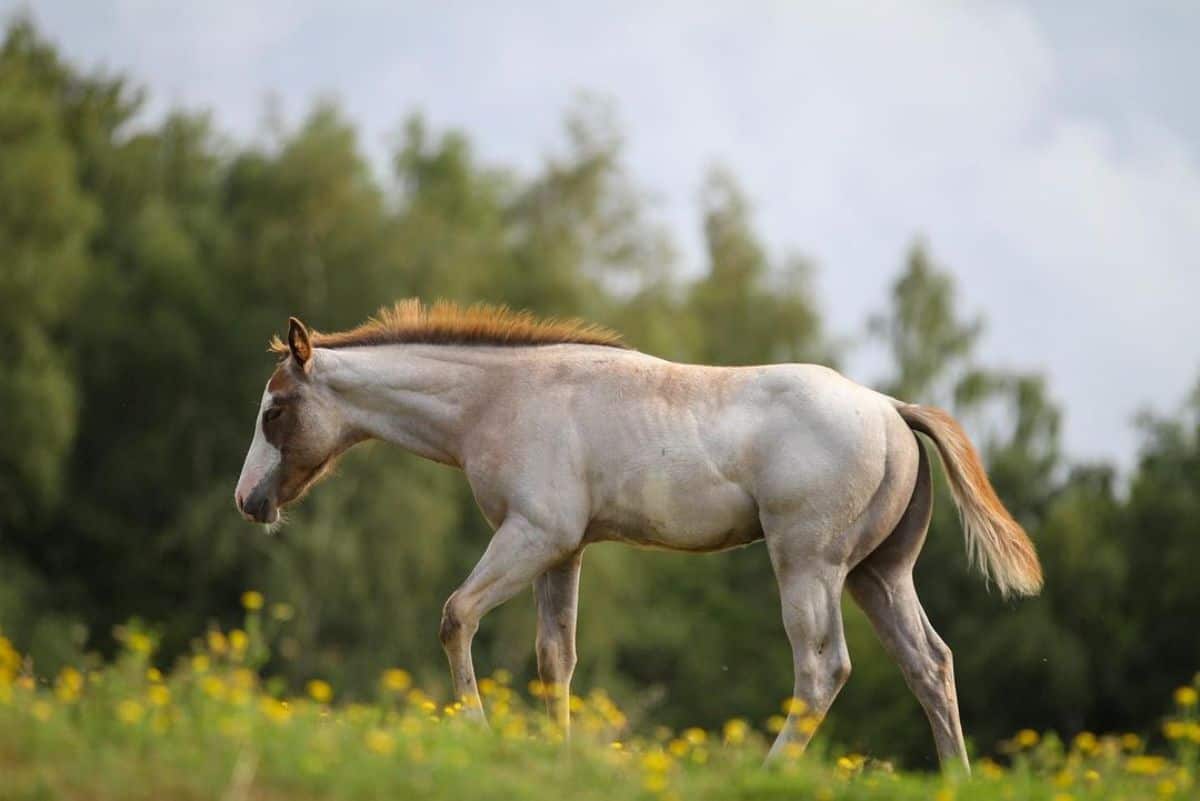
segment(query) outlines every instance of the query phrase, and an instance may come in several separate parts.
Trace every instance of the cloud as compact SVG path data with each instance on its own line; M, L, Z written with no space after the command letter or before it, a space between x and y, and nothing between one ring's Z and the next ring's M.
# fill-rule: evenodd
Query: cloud
M1087 31L1038 6L1012 3L856 2L833 4L739 3L473 4L420 8L406 4L297 2L176 4L123 1L114 15L47 0L38 16L73 57L130 70L164 102L215 107L219 121L244 137L254 133L267 91L275 92L294 118L316 94L335 92L364 130L363 142L380 162L403 114L421 107L436 124L464 127L488 158L532 169L559 140L562 113L578 90L611 95L626 125L630 169L655 194L694 271L700 258L697 191L704 169L715 160L728 164L747 186L774 249L798 249L816 258L822 296L835 332L857 331L868 311L879 308L908 244L921 233L958 279L965 305L987 316L986 358L1012 367L1044 369L1067 408L1065 440L1074 455L1130 459L1135 439L1127 421L1142 404L1171 407L1197 379L1199 316L1189 306L1200 293L1200 173L1194 141L1191 80L1200 59L1180 30L1198 17L1177 12L1167 27L1141 22L1132 36L1126 12L1090 4ZM880 365L865 354L847 367L862 380L878 377Z

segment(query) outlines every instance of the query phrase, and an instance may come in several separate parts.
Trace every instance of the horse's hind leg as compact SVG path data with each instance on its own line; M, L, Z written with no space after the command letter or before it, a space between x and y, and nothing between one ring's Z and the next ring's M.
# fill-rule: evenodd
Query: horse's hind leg
M908 685L923 707L931 725L940 762L947 769L958 766L970 771L959 716L951 651L930 624L917 596L912 577L912 570L925 539L932 508L932 489L927 459L922 446L919 474L911 502L900 522L886 540L849 574L847 585L852 595L870 620L886 650L898 664Z

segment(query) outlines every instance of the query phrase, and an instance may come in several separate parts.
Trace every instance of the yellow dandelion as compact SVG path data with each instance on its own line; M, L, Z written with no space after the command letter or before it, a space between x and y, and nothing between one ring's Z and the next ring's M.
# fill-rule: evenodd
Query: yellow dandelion
M1163 725L1163 733L1166 738L1172 740L1182 739L1186 737L1188 733L1188 725L1185 721L1173 720L1168 720Z
M37 700L31 705L30 710L34 718L42 722L49 721L53 714L53 707L50 703L43 700Z
M312 679L306 685L306 690L308 694L313 700L323 704L329 702L333 696L333 690L330 684L324 680L316 679Z
M980 761L980 767L982 774L985 778L994 780L1004 777L1004 768L991 759L986 758Z
M797 725L798 730L802 733L810 736L814 734L819 727L821 721L820 717L813 715L809 715L801 718Z
M1053 796L1053 801L1075 801L1075 797L1069 793L1058 793Z
M146 672L146 679L152 683L158 683L163 681L163 676L160 670L151 666Z
M203 654L195 654L191 660L191 667L193 672L199 674L204 674L209 670L210 664L209 658Z
M789 715L803 715L808 709L806 702L798 698L793 697L783 700L782 707L783 712Z
M677 738L670 741L667 746L668 753L677 758L681 758L685 756L689 750L689 746L688 742L682 739Z
M1156 792L1158 796L1166 798L1174 795L1178 789L1176 784L1169 779L1161 780L1156 787Z
M1031 748L1037 745L1040 739L1040 735L1037 731L1030 729L1023 729L1018 731L1014 738L1016 745L1022 748Z
M201 683L201 690L211 699L220 701L225 699L228 694L228 689L223 680L219 676L211 675L205 677Z
M253 590L246 590L241 597L241 605L248 611L254 612L262 609L264 602L264 597L260 592Z
M398 668L392 668L386 670L382 673L380 681L384 689L390 692L401 693L407 690L411 685L411 675L405 670Z
M780 715L773 715L766 720L766 729L771 733L776 734L782 730L786 724L786 719Z
M1095 769L1089 769L1084 772L1083 777L1086 783L1090 784L1094 784L1100 780L1100 775Z
M1142 739L1136 734L1130 733L1126 733L1121 736L1120 741L1121 745L1125 750L1132 751L1138 750L1142 744Z
M228 634L229 645L232 651L239 656L246 651L249 645L249 638L245 631L238 629L234 629Z
M703 729L698 727L690 727L683 731L682 736L688 743L694 746L702 745L707 742L708 736L707 732Z
M1085 755L1093 753L1098 748L1099 742L1095 734L1088 731L1082 731L1076 735L1073 741L1075 749Z
M277 602L271 605L270 613L272 618L280 622L285 622L290 620L294 617L295 611L293 607L289 604L284 602Z
M491 696L497 692L500 688L500 685L496 682L494 678L488 677L484 677L478 681L478 688L481 695L486 696Z
M153 684L147 692L147 696L151 704L157 707L163 707L170 703L171 695L169 688L162 684Z
M225 635L219 630L213 629L208 632L207 637L207 642L209 651L217 655L223 655L229 651L229 642Z
M260 710L267 719L275 723L280 724L288 722L291 716L291 709L287 703L265 695L260 701Z
M126 638L126 644L130 650L136 653L144 655L149 655L154 649L153 639L143 632L131 632Z
M1196 705L1200 697L1196 689L1190 686L1181 686L1174 691L1174 699L1176 704L1182 707L1191 707Z
M950 787L941 787L934 796L935 801L954 801L955 795L954 789Z
M729 744L736 745L740 744L744 741L748 728L747 724L743 719L735 718L727 721L723 728L724 741Z
M1162 756L1148 755L1139 755L1129 757L1125 763L1125 770L1132 774L1152 776L1161 773L1168 766L1166 761Z
M646 753L643 757L641 761L642 768L647 771L656 772L665 772L670 769L672 762L671 757L663 751L659 749L655 749Z
M393 737L387 732L381 729L376 728L368 731L364 737L364 742L367 749L374 753L383 755L390 754L394 748L395 743Z
M507 685L511 683L512 677L511 672L503 668L499 668L494 671L492 675L496 682L502 685Z
M84 676L74 667L67 666L61 670L56 680L55 689L55 696L64 703L70 703L78 698L84 686Z
M537 679L532 679L528 685L528 691L532 697L541 698L551 694L552 690L550 686Z
M142 718L144 714L144 708L137 702L131 699L127 699L120 702L117 707L116 712L117 718L123 723L127 725L133 725L139 722Z

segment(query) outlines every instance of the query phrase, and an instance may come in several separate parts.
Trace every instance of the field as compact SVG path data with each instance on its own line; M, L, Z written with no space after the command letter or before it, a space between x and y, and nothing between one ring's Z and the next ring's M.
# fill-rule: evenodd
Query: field
M385 671L373 703L340 703L332 686L314 679L297 696L261 673L269 658L263 619L286 608L266 609L259 593L247 592L245 628L205 633L191 655L166 674L152 667L153 636L131 625L120 631L124 651L111 663L66 668L55 677L43 678L0 636L0 799L178 800L189 799L648 799L1003 799L1194 799L1200 742L1196 686L1176 690L1175 711L1155 733L1099 736L1084 732L1065 744L1053 735L1021 730L995 755L976 759L974 777L905 773L862 755L812 752L764 769L761 759L782 718L766 720L761 728L735 718L718 731L662 729L630 735L625 716L601 690L573 700L575 726L569 743L544 719L537 682L519 692L504 673L480 680L491 729L464 720L461 705L443 703L411 685L410 675L399 667Z

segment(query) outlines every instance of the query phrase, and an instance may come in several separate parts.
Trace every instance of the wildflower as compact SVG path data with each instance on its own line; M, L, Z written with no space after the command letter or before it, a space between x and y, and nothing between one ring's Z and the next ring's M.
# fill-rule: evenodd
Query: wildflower
M224 700L228 694L228 688L219 676L207 676L201 683L201 687L204 693L213 700Z
M306 688L308 695L314 700L322 704L327 703L332 699L333 693L332 687L329 683L319 679L313 679L307 683Z
M120 702L117 707L116 713L119 720L126 725L133 725L137 723L142 719L144 712L143 707L137 702L131 699L127 699Z
M158 683L163 681L163 676L160 670L154 667L149 667L146 672L146 679L152 683Z
M1142 743L1141 739L1138 735L1131 733L1126 733L1121 736L1120 740L1122 747L1129 751L1136 751L1141 747Z
M247 650L249 643L249 638L245 631L238 629L234 629L229 633L228 638L230 647L234 654L239 657Z
M955 795L953 787L941 787L934 797L935 801L954 801Z
M1156 791L1159 796L1165 798L1174 795L1177 790L1177 787L1175 783L1169 779L1161 780L1156 787Z
M1163 725L1163 733L1166 738L1172 740L1182 739L1188 735L1188 725L1185 721L1173 720L1168 720Z
M1000 779L1004 774L1004 770L1001 766L991 759L985 758L980 762L980 768L983 776L988 779Z
M738 745L744 741L748 726L744 720L735 718L727 721L723 728L724 739L727 744Z
M1094 752L1098 746L1098 740L1094 733L1087 731L1083 731L1076 735L1074 739L1074 747L1081 753L1086 755Z
M242 593L241 600L242 605L247 611L254 612L262 609L264 602L264 597L260 592L253 590L248 590Z
M1037 745L1040 739L1040 736L1037 731L1030 729L1023 729L1018 731L1014 738L1015 744L1022 748L1031 748Z
M802 733L810 736L816 732L821 722L821 718L815 715L808 715L801 718L797 725L798 730Z
M531 696L538 698L545 697L551 693L551 688L538 679L532 679L528 685L528 690Z
M1150 776L1159 774L1166 768L1167 764L1165 759L1161 756L1147 755L1130 756L1126 761L1125 766L1126 771L1133 774Z
M203 654L195 654L191 660L191 667L193 672L199 674L205 673L209 670L210 664L209 658Z
M392 668L384 671L381 677L381 682L384 688L389 691L398 693L403 692L411 686L411 675L406 671L399 668ZM480 682L481 690L484 682Z
M1058 793L1053 796L1053 801L1074 801L1074 796L1069 793Z
M278 602L271 605L271 617L277 621L284 622L291 620L294 616L294 609L290 604L282 602Z
M689 750L689 746L688 742L682 739L677 738L670 741L667 746L668 753L677 758L681 758L685 756Z
M69 703L78 698L85 682L83 676L76 668L68 666L63 668L56 680L55 693L57 698L64 703Z
M375 728L368 731L363 739L368 750L376 754L385 755L391 753L394 747L394 738L384 730Z
M165 707L170 701L170 690L164 684L156 684L151 686L147 692L147 696L151 704L157 707Z
M783 711L789 715L803 715L808 709L806 702L801 699L792 697L785 700L782 705Z
M273 722L279 724L287 723L291 716L291 710L287 703L265 695L260 702L260 709L264 716Z
M1089 784L1093 784L1099 781L1100 775L1095 769L1087 769L1083 776L1084 780Z
M499 688L498 684L492 677L484 677L478 681L478 688L481 695L485 696L489 696L495 693Z
M1195 688L1188 686L1181 686L1174 691L1174 699L1176 704L1181 707L1190 707L1195 706L1200 699L1200 695Z
M211 652L218 655L224 655L229 649L229 644L227 639L221 631L214 629L208 632L207 637L208 647Z
M646 753L641 760L641 764L644 770L654 772L666 772L671 766L672 762L670 756L660 749L655 749Z
M495 681L501 685L507 685L511 683L512 676L510 672L502 667L493 672L492 676L495 680Z
M125 641L128 648L135 653L144 655L148 655L153 651L154 645L153 640L146 633L136 631L128 634Z
M707 740L707 732L703 729L696 727L691 727L682 732L682 737L690 744L696 746L704 744Z

